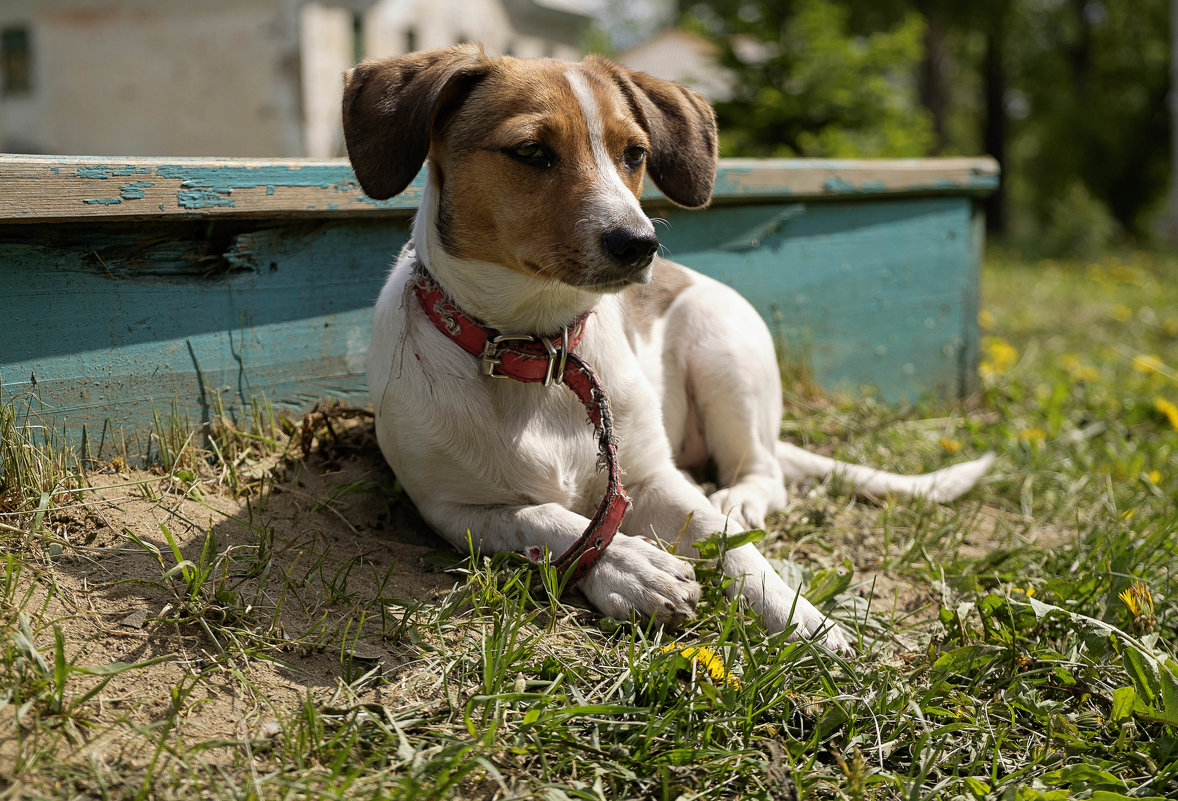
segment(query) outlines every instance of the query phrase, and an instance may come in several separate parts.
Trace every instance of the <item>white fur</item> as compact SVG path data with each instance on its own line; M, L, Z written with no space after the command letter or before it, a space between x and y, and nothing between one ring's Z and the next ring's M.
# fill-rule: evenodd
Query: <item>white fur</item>
M458 305L504 333L551 332L591 310L578 353L596 370L610 397L625 487L635 502L619 535L579 586L599 611L615 616L638 615L673 624L691 616L700 591L691 566L650 540L673 543L679 554L694 555L692 544L719 530L737 531L764 525L765 515L786 505L785 482L840 474L861 492L923 494L941 500L963 493L984 470L989 458L924 476L904 477L835 462L777 441L782 411L777 363L770 334L752 307L733 290L697 273L646 334L631 329L621 297L453 257L436 243L437 188L430 178L414 226L415 248L403 251L377 301L368 369L380 448L425 519L455 546L465 548L468 535L484 553L542 546L555 556L564 552L584 530L605 489L592 429L578 400L566 388L481 377L477 362L430 324L409 289L417 258ZM728 552L721 567L733 580L728 591L745 599L775 632L796 623L796 635L819 638L832 649L849 651L847 636L783 580L752 545ZM594 141L595 168L579 173L592 182L590 208L567 210L602 230L640 209L605 156L595 102L580 75L568 73ZM679 470L710 458L717 464L722 488L709 499Z

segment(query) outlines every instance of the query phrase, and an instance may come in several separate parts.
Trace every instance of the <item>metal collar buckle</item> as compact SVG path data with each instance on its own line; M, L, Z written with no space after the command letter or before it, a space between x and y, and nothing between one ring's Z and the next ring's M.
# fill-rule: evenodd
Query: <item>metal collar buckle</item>
M548 360L543 386L562 383L569 349L569 332L566 326L561 333L561 343L559 347L555 346L548 337L540 337L524 334L501 334L487 340L481 359L481 374L496 378L512 378L514 377L496 371L502 360L499 353L499 345L508 342L542 343Z

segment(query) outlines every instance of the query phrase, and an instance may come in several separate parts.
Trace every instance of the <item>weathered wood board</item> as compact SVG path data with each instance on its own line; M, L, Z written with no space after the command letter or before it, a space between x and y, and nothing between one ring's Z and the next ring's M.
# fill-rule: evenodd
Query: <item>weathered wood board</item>
M77 441L84 426L93 456L148 455L154 414L204 421L219 403L231 411L261 396L278 407L304 408L324 397L364 403L363 376L372 305L393 257L407 236L418 189L380 204L362 196L346 163L159 161L0 156L0 401L17 400ZM645 200L669 225L658 230L670 257L730 283L748 296L794 355L805 354L819 383L847 391L868 383L892 400L932 394L958 398L973 389L977 354L977 275L982 243L976 200L996 186L997 167L987 158L901 162L724 161L713 206L702 213L673 209L653 190Z

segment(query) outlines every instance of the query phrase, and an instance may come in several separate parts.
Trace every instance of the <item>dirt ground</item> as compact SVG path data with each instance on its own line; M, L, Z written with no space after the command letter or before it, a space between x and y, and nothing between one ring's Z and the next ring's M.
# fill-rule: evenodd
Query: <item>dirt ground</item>
M455 563L458 558L425 526L410 502L396 494L394 477L378 454L370 420L358 419L340 425L337 440L296 459L273 458L251 469L265 478L262 491L242 498L203 489L209 484L141 470L103 470L88 475L93 489L47 518L48 540L43 565L22 575L24 614L61 629L70 661L81 666L134 663L174 654L156 665L117 675L101 694L98 715L90 715L89 759L138 762L151 755L139 752L151 741L129 735L125 723L148 725L166 719L173 703L172 691L216 661L214 638L239 637L248 655L250 634L272 641L275 635L292 643L287 649L257 648L259 658L239 660L254 690L244 697L241 682L230 669L204 676L178 718L179 735L190 741L265 737L277 710L294 708L310 693L327 698L340 683L374 667L387 670L407 661L406 650L386 636L406 607L444 595L461 578L438 569L428 560ZM190 602L182 569L165 576L177 563L164 529L195 570L222 551L229 555L213 563L210 579L219 589ZM0 775L12 764L14 741L0 734ZM52 665L52 633L36 635L36 644ZM368 612L362 630L341 631L342 621L353 621L358 610ZM0 714L0 731L13 731L11 703ZM413 671L403 671L402 690L412 693ZM80 677L76 693L99 679Z
M85 751L88 760L142 765L150 759L150 740L132 729L174 718L177 738L190 742L262 742L274 733L277 718L312 696L326 703L348 682L372 669L386 677L370 692L395 697L398 706L439 703L443 681L415 660L414 647L397 636L397 621L416 604L441 599L463 577L441 569L460 560L422 521L378 453L370 417L358 414L336 421L331 435L239 467L238 483L252 483L254 491L237 496L215 489L217 478L174 469L170 474L108 468L88 475L92 489L49 516L41 565L23 577L23 609L45 625L35 639L44 653L53 645L48 622L62 631L69 660L84 667L164 658L159 663L117 675L100 695L97 713L89 712ZM909 625L935 619L938 600L927 581L908 581L902 571L888 570L878 527L879 509L820 491L798 496L765 544L770 553L821 568L853 564L859 596L870 596L873 614ZM16 756L14 741L0 736L0 774ZM951 547L978 551L993 546L977 533ZM13 731L12 704L0 711L0 731ZM182 561L190 575L208 572L204 586L193 590ZM100 679L80 675L73 691L79 693ZM217 643L235 637L241 646L218 653ZM175 689L193 686L191 694L178 698ZM274 649L275 638L290 647Z

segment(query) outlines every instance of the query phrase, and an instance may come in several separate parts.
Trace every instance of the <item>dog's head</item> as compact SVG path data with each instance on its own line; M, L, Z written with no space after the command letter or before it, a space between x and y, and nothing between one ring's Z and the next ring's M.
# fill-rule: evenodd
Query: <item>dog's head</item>
M428 156L439 197L436 223L438 243L453 257L488 262L574 286L607 290L650 279L649 267L658 243L653 226L637 202L646 173L672 202L694 209L709 202L716 169L717 141L713 111L699 95L679 85L629 70L595 55L576 65L549 59L488 58L475 46L461 46L362 63L347 74L343 109L344 132L349 156L360 184L369 196L383 200L404 190Z

